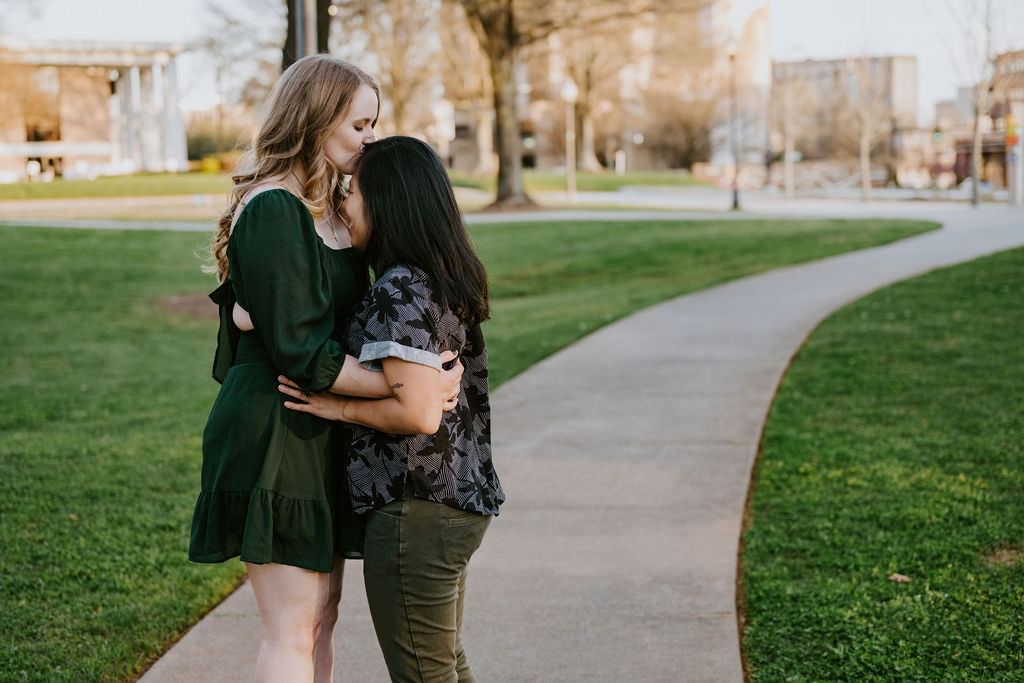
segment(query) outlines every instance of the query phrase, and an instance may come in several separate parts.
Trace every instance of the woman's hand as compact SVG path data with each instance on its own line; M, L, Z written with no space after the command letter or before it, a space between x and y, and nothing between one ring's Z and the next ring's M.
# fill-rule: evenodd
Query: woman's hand
M328 420L344 421L344 409L347 402L358 400L344 397L328 392L309 393L302 391L300 387L288 378L282 375L278 379L280 392L299 401L285 401L284 406L292 410L309 413Z
M442 399L442 411L451 411L456 407L458 398L461 391L461 379L464 371L464 367L458 358L458 354L453 351L444 351L441 355L442 366L441 375ZM443 369L445 365L454 361L450 369Z
M278 377L280 392L300 402L286 401L284 404L286 408L315 415L324 419L344 421L344 411L347 404L359 400L329 392L309 393L303 391L298 385L288 378L282 375ZM457 407L458 397L461 391L461 379L465 368L458 359L458 353L451 351L444 351L441 355L442 364L453 363L451 368L441 370L440 377L441 393L440 398L442 411L449 412Z

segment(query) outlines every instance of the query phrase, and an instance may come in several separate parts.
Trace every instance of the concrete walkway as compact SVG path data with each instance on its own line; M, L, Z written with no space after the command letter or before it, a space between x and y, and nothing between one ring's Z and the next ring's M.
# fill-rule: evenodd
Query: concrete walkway
M938 267L1024 244L1024 212L998 207L977 208L872 204L870 214L942 219L945 229L890 245L766 273L666 302L596 332L501 387L493 396L495 463L510 498L472 563L464 626L467 651L480 682L729 682L742 680L735 608L736 558L744 501L762 427L778 383L792 355L823 316L879 287ZM251 679L260 625L251 590L246 584L202 621L149 670L142 681L243 681ZM337 635L337 680L362 683L387 681L366 608L358 562L349 565ZM762 214L862 214L861 207L777 205L756 208Z

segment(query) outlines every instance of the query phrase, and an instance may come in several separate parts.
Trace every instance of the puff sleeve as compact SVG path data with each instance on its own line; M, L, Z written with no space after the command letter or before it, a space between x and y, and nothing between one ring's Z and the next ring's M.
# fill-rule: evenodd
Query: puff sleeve
M245 208L229 240L228 256L231 267L231 278L238 301L249 314L261 340L277 370L289 377L307 391L321 391L331 388L339 373L346 357L341 345L331 338L335 323L330 280L322 263L323 256L311 214L297 197L284 190L276 189L256 194Z

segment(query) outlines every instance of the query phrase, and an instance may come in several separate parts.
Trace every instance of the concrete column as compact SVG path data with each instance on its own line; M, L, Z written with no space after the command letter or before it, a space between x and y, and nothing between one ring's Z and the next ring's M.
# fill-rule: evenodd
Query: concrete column
M188 169L187 144L185 129L180 111L177 79L176 58L172 57L164 68L163 91L162 134L164 167L169 171L184 171Z
M124 83L123 74L116 70L111 70L107 76L112 85L111 93L108 102L109 128L109 138L111 142L111 155L110 162L112 167L109 171L120 167L124 158L124 143L122 133L124 123L121 102L120 90Z
M139 124L138 119L139 100L137 95L139 86L139 76L137 67L129 67L126 73L123 70L118 85L119 102L123 125L120 133L124 170L130 172L138 171L141 167L141 163L137 132Z
M158 172L163 170L161 135L162 131L158 114L162 107L162 69L158 63L146 68L139 69L140 77L140 104L138 136L140 147L140 169L149 172Z
M476 127L477 163L474 173L489 174L496 172L497 168L496 154L494 148L494 114L493 109L481 109L476 111Z
M141 98L140 94L141 84L140 70L138 66L130 66L126 86L121 102L124 122L123 137L123 147L126 159L130 161L132 173L143 169L142 147L140 137Z

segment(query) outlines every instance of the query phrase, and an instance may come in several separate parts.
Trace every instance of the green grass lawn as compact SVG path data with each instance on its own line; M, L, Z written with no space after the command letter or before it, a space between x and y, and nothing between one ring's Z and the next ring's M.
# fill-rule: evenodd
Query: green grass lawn
M776 397L765 431L744 535L743 576L746 625L742 642L754 681L1020 681L1024 675L1024 400L1024 250L1015 250L911 279L870 295L825 320L795 358ZM909 583L889 580L895 573L910 578Z
M631 172L620 176L610 172L594 172L582 171L577 173L577 190L582 191L614 191L626 186L685 186L706 185L688 173L681 171L649 171ZM532 169L524 169L524 183L528 192L544 190L565 190L567 182L566 174ZM494 192L496 185L495 176L482 176L459 171L450 170L449 175L454 186L470 187Z
M219 173L188 172L184 173L161 173L103 177L92 180L57 180L50 182L0 184L0 200L88 197L145 196L212 194L222 194L226 197L232 186L230 175ZM621 176L610 173L579 172L576 185L580 191L614 190L626 185L677 185L681 186L701 184L686 173L679 171L653 171L649 172L634 172ZM524 179L528 191L545 190L564 190L566 186L565 175L545 171L525 170ZM449 171L454 185L494 191L496 179L492 176L478 176L463 172Z
M146 196L209 194L222 194L226 197L232 186L231 178L228 174L216 173L189 172L185 173L160 173L102 177L92 180L66 180L60 179L50 182L0 184L0 200L88 197Z
M201 429L218 387L209 377L216 323L161 311L154 303L165 296L209 291L213 284L198 268L206 236L192 233L0 228L0 372L0 545L0 680L116 680L130 677L236 585L242 574L241 564L191 565L186 559L191 510L198 491ZM494 317L486 326L494 387L590 330L658 300L766 269L894 240L935 227L927 223L878 221L666 222L563 223L473 226L472 234L490 271Z

